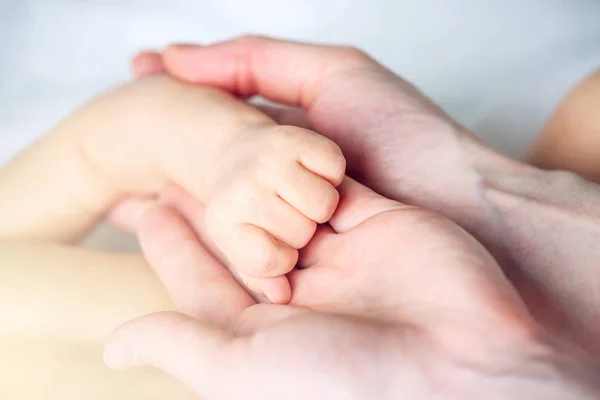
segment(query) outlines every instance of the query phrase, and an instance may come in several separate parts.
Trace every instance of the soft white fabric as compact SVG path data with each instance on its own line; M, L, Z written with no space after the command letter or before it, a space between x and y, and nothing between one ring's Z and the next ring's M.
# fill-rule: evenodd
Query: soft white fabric
M394 70L413 81L458 119L471 127L488 142L515 156L520 156L548 115L570 88L600 63L600 2L593 0L304 0L188 0L181 1L135 0L21 0L0 2L0 55L0 163L40 134L81 102L103 89L129 78L128 59L140 48L158 48L172 41L208 42L244 33L259 33L314 41L352 44L364 48Z

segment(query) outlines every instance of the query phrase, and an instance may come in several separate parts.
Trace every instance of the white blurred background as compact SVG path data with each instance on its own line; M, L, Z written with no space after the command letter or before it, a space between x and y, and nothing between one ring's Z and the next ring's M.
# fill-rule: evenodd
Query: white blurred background
M98 92L130 78L129 58L141 49L159 49L169 42L209 42L247 33L257 33L320 42L351 44L365 49L389 67L415 83L456 118L470 127L490 144L515 157L521 156L548 116L573 85L600 64L600 1L596 0L182 0L0 0L0 165L15 153L58 121L79 104Z
M209 42L245 33L259 33L312 41L352 44L363 48L400 74L413 81L458 119L472 127L489 142L502 150L518 156L539 128L546 116L570 87L600 63L600 0L212 0L18 0L0 0L0 162L44 131L74 107L97 92L129 78L128 60L138 49L158 49L172 41Z

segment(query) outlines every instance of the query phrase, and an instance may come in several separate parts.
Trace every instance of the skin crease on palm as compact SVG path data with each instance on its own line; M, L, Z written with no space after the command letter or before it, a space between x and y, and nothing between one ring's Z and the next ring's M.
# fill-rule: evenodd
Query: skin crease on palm
M470 235L440 215L384 198L348 178L340 188L340 205L328 226L321 227L309 245L300 254L300 268L290 275L294 295L289 305L258 304L246 296L224 267L210 255L211 246L203 225L202 207L182 190L171 189L159 206L146 213L139 226L140 240L147 257L181 311L197 319L174 313L152 314L124 325L115 333L105 353L105 362L114 367L153 365L183 381L205 399L329 399L338 398L367 399L465 399L485 393L488 399L522 398L573 399L596 398L594 365L549 341L531 317L491 256ZM193 228L186 225L186 220L195 222ZM208 252L200 243L208 243Z
M218 86L242 96L258 94L273 101L300 108L275 113L281 122L307 125L339 144L348 160L349 173L385 196L439 212L468 230L490 250L514 284L535 317L551 330L561 334L595 356L600 356L600 299L596 290L600 284L598 248L600 237L600 193L598 186L569 173L543 171L507 158L486 147L464 128L458 125L412 86L389 71L361 52L351 48L286 43L263 38L250 37L205 47L171 46L162 54L152 53L141 54L134 62L140 74L169 73L187 81Z

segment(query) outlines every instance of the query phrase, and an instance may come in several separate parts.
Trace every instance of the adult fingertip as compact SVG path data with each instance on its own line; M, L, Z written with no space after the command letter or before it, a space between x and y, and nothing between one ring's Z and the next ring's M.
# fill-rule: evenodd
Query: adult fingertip
M280 277L272 278L263 280L265 281L263 291L266 297L271 303L281 305L285 305L289 303L291 299L291 286L286 276L282 276Z
M160 53L153 51L143 51L134 56L131 62L131 66L136 77L141 78L145 77L164 73L164 67L162 61L162 56Z
M268 302L283 305L288 304L291 299L291 287L287 277L285 276L279 276L271 278L259 278L253 277L240 273L240 278L243 284L257 302L261 303Z
M190 64L190 57L192 57L198 53L198 51L204 48L204 46L197 44L177 43L169 44L164 50L162 54L164 61L167 66L173 65L178 66L184 65L183 66Z
M165 49L163 53L163 61L169 73L181 79L189 81L194 81L196 77L197 73L196 74L197 67L194 59L197 52L202 47L198 45L188 44L170 44Z

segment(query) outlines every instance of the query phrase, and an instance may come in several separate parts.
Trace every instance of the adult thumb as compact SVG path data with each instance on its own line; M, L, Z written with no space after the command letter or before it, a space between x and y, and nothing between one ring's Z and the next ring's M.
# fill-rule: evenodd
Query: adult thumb
M219 388L216 384L220 379L221 370L218 366L223 364L221 360L235 339L223 331L209 327L196 320L177 312L163 312L145 316L127 323L114 332L104 352L104 359L107 366L114 369L148 366L160 369L185 384L205 399L219 398Z

